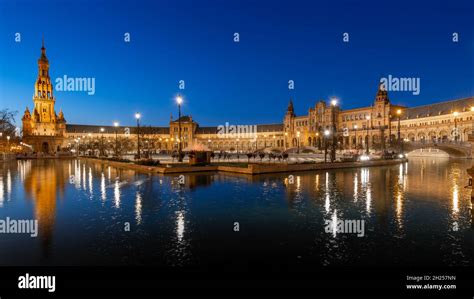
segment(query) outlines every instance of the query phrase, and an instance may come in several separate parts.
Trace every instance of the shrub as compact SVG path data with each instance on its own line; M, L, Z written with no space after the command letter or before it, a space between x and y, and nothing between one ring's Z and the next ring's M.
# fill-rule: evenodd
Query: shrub
M136 162L134 162L138 165L152 166L156 166L160 165L160 161L158 160L149 159L145 160L140 160Z
M112 157L110 158L105 158L105 160L117 162L131 162L130 160L118 157Z

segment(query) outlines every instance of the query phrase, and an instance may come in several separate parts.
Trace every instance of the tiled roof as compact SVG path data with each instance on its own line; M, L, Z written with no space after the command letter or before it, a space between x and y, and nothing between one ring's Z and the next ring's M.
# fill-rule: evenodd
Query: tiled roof
M283 131L283 124L265 124L261 125L257 125L257 132L268 132Z
M406 109L403 114L402 119L409 119L425 117L435 116L439 115L450 114L456 111L461 112L468 111L474 104L474 97L467 98L449 101L420 106L409 108Z
M66 132L71 134L72 133L84 134L93 133L101 133L100 129L104 127L104 134L114 134L116 129L119 133L123 133L128 127L130 134L137 134L137 128L135 127L118 126L120 127L110 126L84 125L68 124L67 123L66 127ZM169 127L160 127L144 126L139 128L141 133L148 134L169 134Z
M173 121L174 122L180 122L178 121L185 122L192 122L192 118L189 116L183 115L185 116L182 116L179 118Z
M217 134L217 128L219 127L197 127L196 133L199 134Z

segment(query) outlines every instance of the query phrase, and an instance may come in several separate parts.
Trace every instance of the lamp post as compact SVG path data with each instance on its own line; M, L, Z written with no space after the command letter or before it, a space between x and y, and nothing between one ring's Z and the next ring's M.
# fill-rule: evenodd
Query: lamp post
M299 155L300 149L300 131L297 131L297 152Z
M176 99L178 106L178 147L178 162L182 162L183 161L182 156L181 137L181 105L183 101L182 97L180 96L176 97Z
M137 112L135 115L135 117L137 121L137 160L140 160L140 126L139 119L140 121L141 114Z
M389 148L393 147L392 146L391 127L391 122L392 116L390 112L389 115L389 122L388 126L389 130Z
M113 124L115 128L115 148L114 152L116 157L118 157L118 128L119 124L118 122L114 122Z
M355 148L357 151L357 128L358 128L357 124L355 125L354 126L355 141Z
M286 131L285 133L284 136L285 134L284 143L284 149L286 152L287 146L287 138L288 134Z
M402 113L401 109L398 109L397 112L398 123L397 126L397 141L400 154L402 150L401 145L402 147L401 136L401 130L400 126L401 114Z
M8 136L7 137L7 149L9 153L10 149L10 145L9 147L10 139L12 137Z
M459 114L459 112L455 111L454 113L453 111L454 121L454 130L453 135L454 133L454 140L456 144L458 139L457 126L457 118Z
M316 132L317 142L318 150L320 150L320 143L319 132Z
M471 133L471 137L472 135L474 138L474 116L472 119ZM474 112L474 106L471 107L471 112Z
M324 155L324 162L327 163L327 152L328 148L327 139L330 134L330 131L326 129L324 132L324 146L325 150Z
M332 121L332 143L331 158L331 162L334 162L336 158L336 147L337 143L336 128L335 111L337 104L337 99L333 98L331 101L331 105L332 107L331 111Z
M369 155L369 129L370 119L370 115L367 115L366 118L367 122L366 131L366 154Z
M102 155L103 157L103 134L105 129L104 128L100 128L101 136L101 146L99 154L100 157Z

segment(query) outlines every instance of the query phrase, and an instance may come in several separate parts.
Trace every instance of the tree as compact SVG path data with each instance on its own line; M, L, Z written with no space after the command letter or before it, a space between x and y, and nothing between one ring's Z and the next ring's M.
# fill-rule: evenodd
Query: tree
M2 109L4 110L0 110L0 151L6 149L7 144L18 143L20 138L19 133L15 125L15 117L18 111L11 111L7 109ZM9 141L8 139L9 136Z
M2 133L2 137L11 136L11 139L12 138L17 135L15 123L15 116L17 115L17 111L10 111L7 109L2 109L4 110L0 110L0 132Z

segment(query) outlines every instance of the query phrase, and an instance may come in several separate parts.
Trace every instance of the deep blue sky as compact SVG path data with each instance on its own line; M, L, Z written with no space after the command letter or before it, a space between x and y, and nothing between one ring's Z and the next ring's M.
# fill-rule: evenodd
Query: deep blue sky
M366 106L373 102L379 78L391 74L398 77L421 77L421 95L415 96L408 92L389 93L393 103L412 106L465 97L473 95L474 51L473 24L474 14L473 1L330 1L246 1L162 0L151 2L137 1L43 1L1 0L0 5L0 107L19 111L20 118L26 106L32 107L33 85L37 75L37 60L40 54L41 38L44 33L52 80L63 75L96 77L96 95L73 92L55 92L57 99L56 110L63 108L68 123L109 125L116 119L123 124L132 124L134 111L142 111L144 124L167 125L171 112L175 117L178 110L172 98L179 92L178 80L186 80L183 114L190 114L202 125L272 123L281 122L290 97L294 98L296 114L304 114L318 100L336 96L340 98L343 108ZM122 40L124 32L131 32L131 42L127 44ZM14 43L14 32L22 33L22 43ZM342 43L342 32L350 33L350 43ZM460 40L458 44L451 42L452 32L458 32ZM240 32L241 43L233 43L233 32ZM287 81L295 80L295 90L289 91Z

